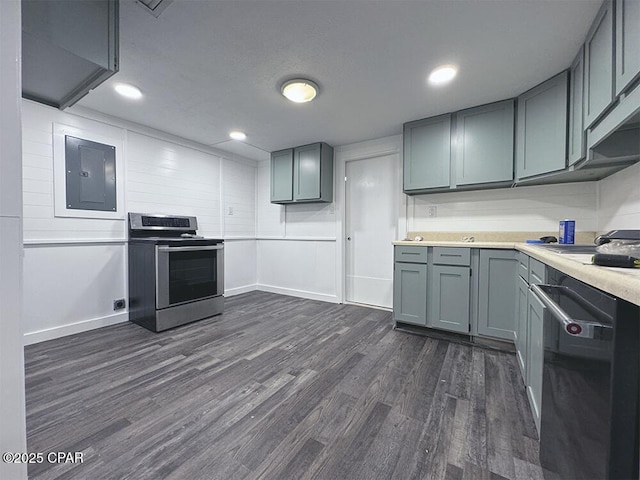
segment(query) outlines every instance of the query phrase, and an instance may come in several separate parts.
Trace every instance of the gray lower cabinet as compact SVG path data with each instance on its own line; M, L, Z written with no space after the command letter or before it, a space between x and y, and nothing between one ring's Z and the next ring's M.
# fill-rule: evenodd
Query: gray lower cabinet
M518 180L563 169L566 167L567 149L567 108L568 72L564 71L530 90L518 97L518 112L516 142L516 176Z
M528 296L528 320L527 343L527 393L536 426L539 433L540 429L540 421L542 394L543 368L543 357L544 353L543 344L543 328L544 306L538 297L529 289Z
M592 126L597 119L603 114L612 103L614 99L614 13L613 0L605 0L591 27L584 44L585 60L584 97L584 108L585 128Z
M274 152L271 155L271 203L285 204L290 203L329 203L333 201L333 148L325 143L312 144Z
M527 336L528 324L527 320L528 310L528 289L529 285L524 278L518 276L517 284L518 288L516 305L517 311L517 326L515 343L516 347L516 355L518 363L525 385L527 384L527 373L526 369L527 361Z
M432 265L430 279L430 319L429 326L436 328L463 333L468 333L470 329L470 267L466 266L438 265Z
M507 340L515 341L517 327L515 305L513 300L516 296L517 288L516 278L518 265L517 252L513 250L500 250L482 249L479 253L478 312L478 334Z
M439 116L407 123L404 126L403 179L403 190L409 194L418 193L423 190L446 187L450 186L451 138L451 114Z
M616 0L616 18L615 23L616 39L615 43L616 69L616 95L620 95L640 74L640 1L636 0Z
M427 326L427 288L428 284L427 247L398 246L394 247L394 260L393 311L394 321L414 324L423 326Z
M513 179L515 105L514 99L504 101L456 112L456 143L453 151L455 170L455 186L475 184L512 181Z

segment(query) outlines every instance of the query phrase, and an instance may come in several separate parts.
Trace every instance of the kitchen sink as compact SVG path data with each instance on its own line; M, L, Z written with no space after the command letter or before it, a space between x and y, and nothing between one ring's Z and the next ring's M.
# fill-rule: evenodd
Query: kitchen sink
M535 246L555 253L564 254L595 254L597 246L595 245L587 245L565 244L539 244Z

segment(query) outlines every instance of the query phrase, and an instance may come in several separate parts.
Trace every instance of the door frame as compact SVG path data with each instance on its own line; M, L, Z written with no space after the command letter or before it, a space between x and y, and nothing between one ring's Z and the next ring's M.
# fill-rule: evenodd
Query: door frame
M398 166L397 170L395 195L397 199L396 205L397 209L396 234L397 239L406 237L407 217L407 196L402 194L402 134L374 140L336 147L334 161L336 173L335 178L336 230L336 292L339 303L346 303L346 273L346 207L346 164L351 161L364 160L387 155L397 155Z

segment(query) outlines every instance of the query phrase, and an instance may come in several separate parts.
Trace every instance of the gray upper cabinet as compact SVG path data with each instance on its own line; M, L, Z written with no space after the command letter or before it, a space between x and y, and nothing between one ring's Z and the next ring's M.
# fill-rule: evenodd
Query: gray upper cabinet
M513 179L514 139L514 100L508 100L461 111L456 113L456 134L457 140L454 151L455 165L455 182L457 186L475 184L510 181Z
M567 135L567 106L568 72L564 71L518 97L518 113L516 147L516 168L517 178L520 179L564 169L566 165Z
M283 204L292 203L329 203L333 201L333 148L325 143L317 143L271 153L271 202Z
M271 177L270 200L273 203L293 201L293 148L271 153Z
M616 19L615 23L616 39L615 45L616 49L616 65L615 74L616 95L620 95L633 81L640 73L640 1L636 0L617 0L616 5Z
M500 250L480 249L478 308L478 334L512 341L516 338L517 323L516 304L514 300L517 296L517 270L519 264L516 251L512 250Z
M22 97L62 109L72 105L119 70L119 4L117 0L94 0L85 2L70 0L47 1L43 0L21 1L22 13Z
M614 99L614 19L613 0L605 0L592 25L586 39L584 47L585 51L584 108L585 128L590 127L607 109L612 103Z
M412 122L404 124L403 188L406 193L418 193L423 190L437 188L450 187L451 137L451 114Z
M569 126L568 161L569 165L572 165L585 157L585 148L586 138L584 130L583 104L584 82L584 48L581 48L578 54L571 65L570 71L569 112Z

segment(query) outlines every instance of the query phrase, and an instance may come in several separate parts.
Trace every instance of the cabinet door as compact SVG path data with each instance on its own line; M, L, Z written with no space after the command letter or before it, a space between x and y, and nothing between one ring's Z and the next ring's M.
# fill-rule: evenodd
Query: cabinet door
M585 140L583 109L583 95L584 91L583 87L584 73L584 50L582 47L573 62L570 69L569 115L569 123L568 164L572 165L585 157Z
M617 0L616 7L616 20L615 24L616 36L615 51L616 59L616 95L620 95L625 89L640 73L640 1L636 0Z
M429 326L446 330L464 333L469 333L470 309L470 267L434 265L431 268L430 301L431 309Z
M422 264L395 262L394 267L393 309L394 320L398 322L404 322L426 326L427 322L427 264Z
M289 202L293 201L293 148L271 153L271 179L270 200L272 203Z
M321 162L321 144L315 144L294 148L294 154L293 185L295 201L315 200L320 198Z
M518 97L518 113L516 147L516 162L517 178L519 179L563 169L566 165L567 127L567 97L568 75L565 71Z
M454 150L455 162L455 185L464 185L506 181L513 180L514 138L514 100L505 101L461 111L456 114L456 146Z
M441 116L404 124L404 146L403 169L404 191L421 190L440 187L448 187L450 182L451 141L451 115Z
M478 311L478 334L514 341L517 323L516 309L517 289L516 281L518 262L515 250L484 250L480 251L479 278Z
M528 291L528 326L527 339L528 343L527 348L527 393L537 429L540 431L540 422L542 393L543 371L543 358L544 354L543 343L543 328L544 306L538 298L533 292Z
M527 373L527 336L528 324L527 320L528 308L528 284L522 277L518 276L518 297L517 304L518 324L516 334L516 354L518 363L526 386L528 384Z
M585 80L584 108L585 128L590 127L612 103L614 99L614 63L613 0L605 0L592 25L585 42Z

